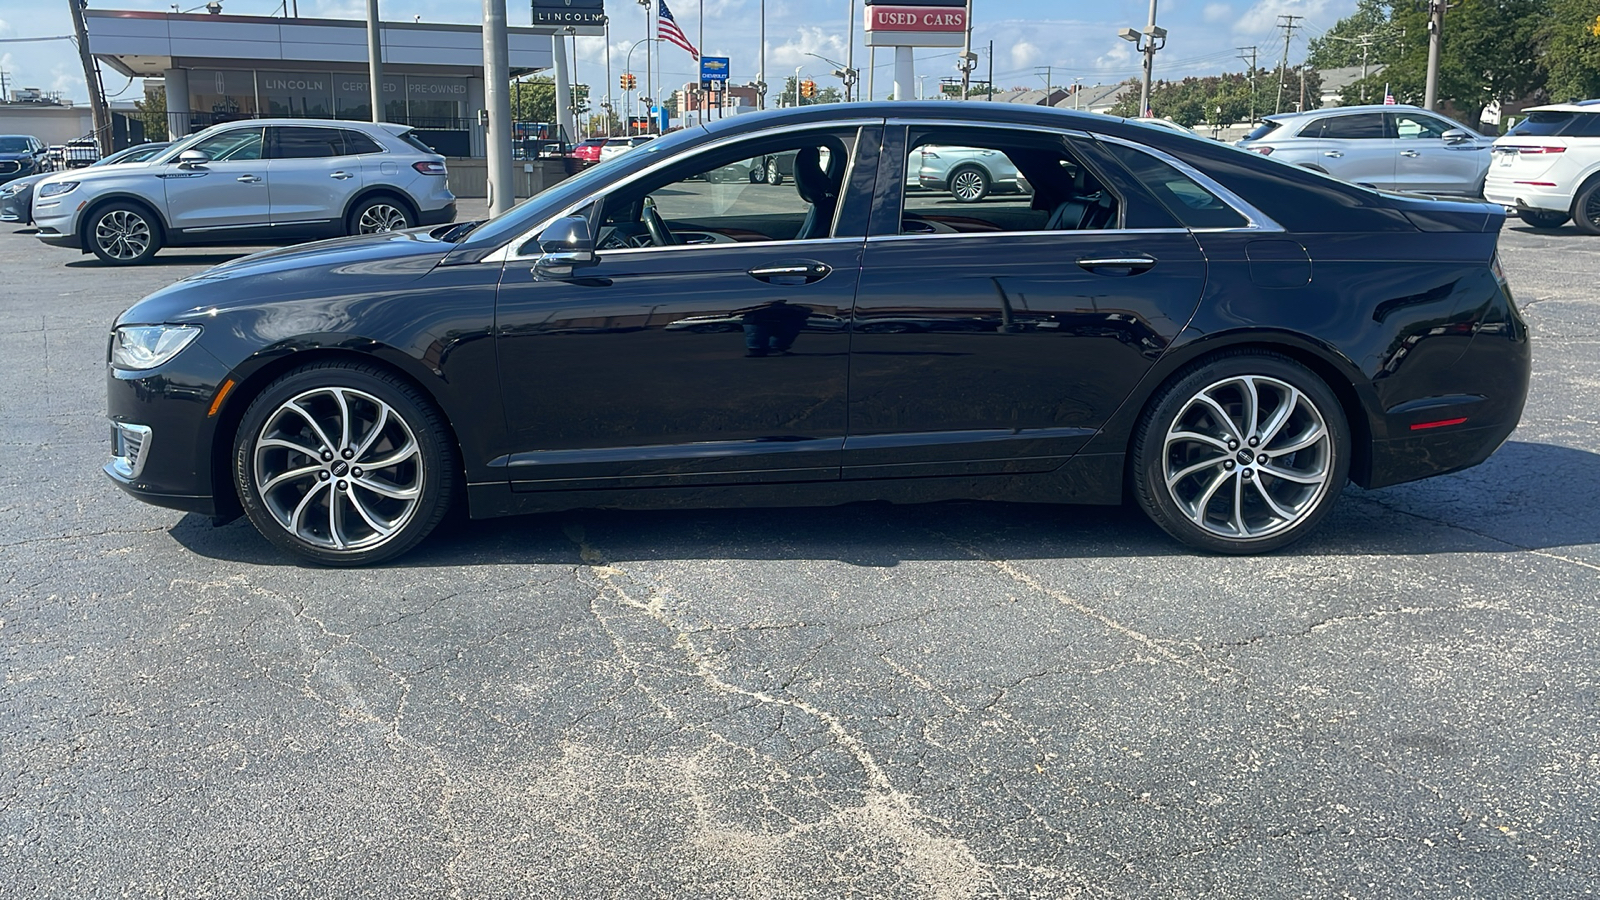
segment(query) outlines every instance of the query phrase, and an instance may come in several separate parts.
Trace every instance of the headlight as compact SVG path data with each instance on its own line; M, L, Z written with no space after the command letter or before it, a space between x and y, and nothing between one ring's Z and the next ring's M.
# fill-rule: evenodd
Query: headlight
M19 189L14 183L10 183L0 188L0 197L8 197L17 193Z
M194 325L151 325L147 326L122 326L114 331L111 350L111 364L117 368L133 370L151 369L168 362L200 335L201 327Z
M80 183L73 181L47 183L41 186L38 191L39 197L50 197L68 193L73 191Z

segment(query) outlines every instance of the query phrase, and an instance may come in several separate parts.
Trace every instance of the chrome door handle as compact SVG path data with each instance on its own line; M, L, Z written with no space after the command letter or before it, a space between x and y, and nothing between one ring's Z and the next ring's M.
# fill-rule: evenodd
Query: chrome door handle
M342 171L337 171L329 176L335 179L344 180L353 177L353 174Z
M792 263L775 264L751 268L746 272L753 278L775 284L808 284L822 279L832 271L831 267L823 263L811 261L799 261Z
M1100 274L1131 275L1146 271L1154 266L1158 260L1147 256L1129 256L1127 257L1085 258L1077 260L1077 265L1082 268ZM1106 272L1097 272L1102 269L1113 270Z
M243 183L248 183L250 184L259 183L262 179L258 176L246 174L238 177L236 180Z
M1324 157L1340 158L1344 155L1342 151L1336 150L1331 150L1323 152Z
M1418 151L1412 150L1404 150L1400 151L1400 156L1414 158L1420 155Z

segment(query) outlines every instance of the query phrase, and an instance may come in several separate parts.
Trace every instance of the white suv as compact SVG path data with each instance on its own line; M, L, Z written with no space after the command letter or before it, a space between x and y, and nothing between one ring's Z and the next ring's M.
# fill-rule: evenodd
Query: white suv
M92 252L110 265L147 262L161 247L210 243L242 243L381 232L454 221L455 198L448 188L445 160L411 134L409 126L348 121L291 119L238 121L214 126L177 142L145 163L83 169L54 174L35 185L32 214L41 242Z
M1557 228L1570 217L1581 231L1600 235L1600 99L1528 108L1526 118L1497 140L1492 149L1493 160L1485 186L1485 199L1517 210L1519 217L1534 227Z

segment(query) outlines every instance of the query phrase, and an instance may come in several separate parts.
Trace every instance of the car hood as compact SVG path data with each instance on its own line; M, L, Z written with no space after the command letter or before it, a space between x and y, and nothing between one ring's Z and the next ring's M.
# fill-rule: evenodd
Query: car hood
M426 275L455 245L434 239L426 229L347 237L264 251L222 264L189 277L144 298L119 316L117 324L144 324L204 321L228 311L309 299L370 295L396 289Z
M14 193L18 192L39 182L48 177L48 173L28 176L11 180L4 185L0 190L8 190Z

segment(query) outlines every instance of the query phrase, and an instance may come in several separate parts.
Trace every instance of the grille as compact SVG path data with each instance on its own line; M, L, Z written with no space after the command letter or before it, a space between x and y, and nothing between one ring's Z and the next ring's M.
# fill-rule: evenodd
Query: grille
M9 174L17 172L21 170L21 166L20 162L13 160L0 160L0 174Z

